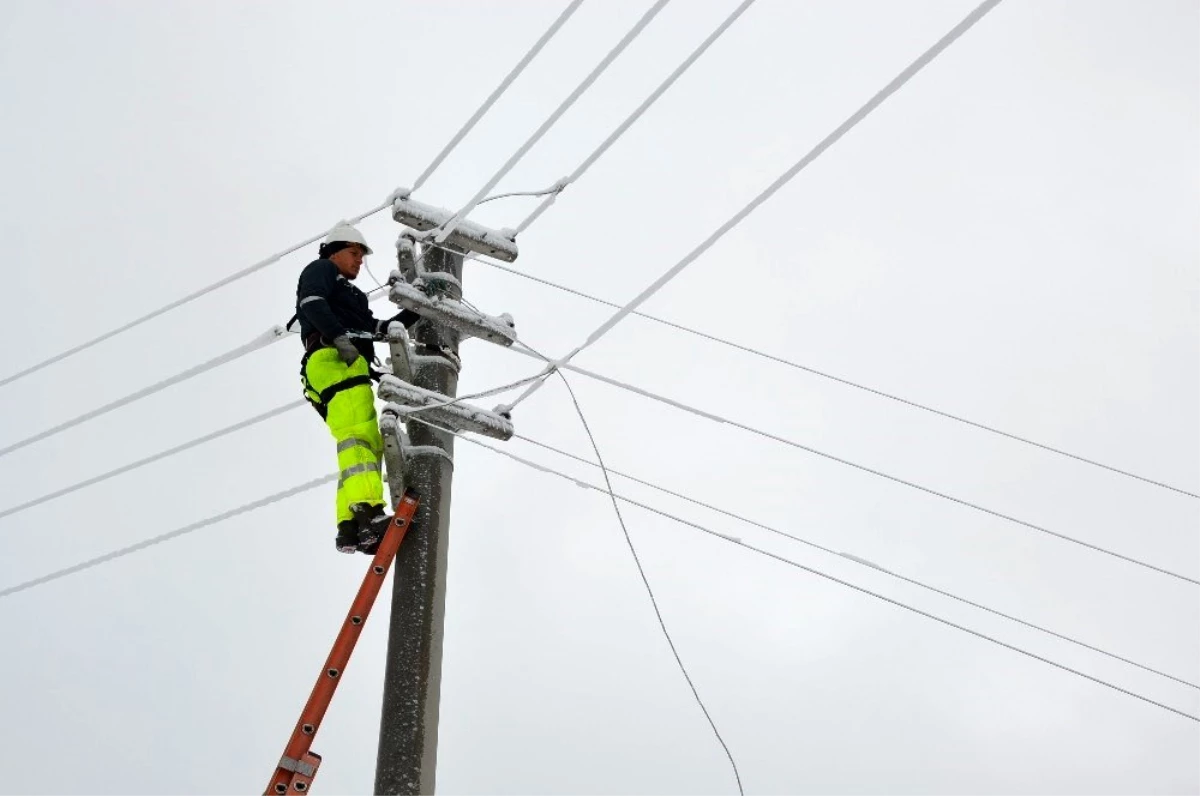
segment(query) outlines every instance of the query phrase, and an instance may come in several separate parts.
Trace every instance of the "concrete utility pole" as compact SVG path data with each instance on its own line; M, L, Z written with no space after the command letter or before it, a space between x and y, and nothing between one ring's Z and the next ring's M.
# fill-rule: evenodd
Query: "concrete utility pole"
M430 446L446 452L441 456L427 448L407 461L407 484L419 493L420 505L416 518L396 558L375 785L375 794L434 794L436 761L453 461L453 436L410 420L406 428L413 447ZM414 329L415 356L412 360L412 384L454 398L457 393L459 333L450 327L422 319ZM463 256L432 248L421 263L426 274L446 273L454 279L427 279L434 289L452 299L461 299Z

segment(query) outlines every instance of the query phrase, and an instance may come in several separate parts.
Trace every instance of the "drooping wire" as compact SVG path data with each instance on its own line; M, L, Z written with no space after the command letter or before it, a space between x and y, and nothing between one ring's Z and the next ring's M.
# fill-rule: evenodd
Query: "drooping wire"
M1199 586L1200 580L1149 563L986 507L820 450L795 441L719 415L577 366L559 362L559 367L703 418L741 430L809 453L983 513L1057 538L1159 573ZM510 350L543 360L545 357L525 347L514 345Z
M668 283L787 183L860 122L998 4L1001 0L986 0L907 67L805 155L716 230L706 239L592 332L582 344L547 366L544 378L531 384L509 407L515 407L536 391L556 368L568 363L583 350L592 345Z
M685 681L728 760L733 773L739 794L745 795L738 767L730 749L698 691L668 629L649 580L631 537L612 487L610 476L597 442L572 386L560 369L558 374L564 384L596 457L596 464L601 470L612 505L625 540L655 614L658 624Z

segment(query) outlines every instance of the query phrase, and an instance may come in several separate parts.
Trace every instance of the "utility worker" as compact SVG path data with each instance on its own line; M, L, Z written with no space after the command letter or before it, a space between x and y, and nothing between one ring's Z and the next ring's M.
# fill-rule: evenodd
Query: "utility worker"
M337 549L347 554L360 550L373 555L391 519L385 512L381 474L383 444L376 417L370 362L375 360L373 340L385 338L388 325L394 321L410 326L420 317L407 310L388 320L377 320L370 311L366 294L350 283L358 276L365 256L373 253L359 230L344 221L332 229L319 249L319 258L304 268L298 280L296 310L305 351L300 367L305 396L324 419L336 442L339 473L336 497Z

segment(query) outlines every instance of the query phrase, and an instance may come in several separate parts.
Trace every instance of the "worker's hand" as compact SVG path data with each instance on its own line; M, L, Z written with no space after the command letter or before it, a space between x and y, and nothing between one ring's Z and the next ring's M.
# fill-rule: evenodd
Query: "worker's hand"
M351 340L348 335L343 334L333 339L333 346L337 349L339 357L347 366L352 365L361 355Z

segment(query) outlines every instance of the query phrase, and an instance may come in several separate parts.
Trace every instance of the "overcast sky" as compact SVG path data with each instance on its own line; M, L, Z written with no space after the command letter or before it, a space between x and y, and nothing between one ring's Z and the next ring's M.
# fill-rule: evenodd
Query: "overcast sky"
M1200 491L1200 12L1195 0L1008 0L658 295L645 310L751 347L1192 491ZM565 2L6 2L0 3L0 223L5 250L2 377L195 290L377 204L420 172L564 6ZM753 793L1196 793L1200 788L1200 724L634 507L624 513L680 652ZM334 552L331 485L0 602L0 793L245 793L264 787L367 562ZM732 793L731 771L665 646L607 498L463 443L457 448L437 780L441 793ZM520 241L519 270L619 302L633 297L786 169L974 6L974 0L760 0ZM1200 681L1200 589L1187 583L575 375L572 380L609 465L1189 680ZM1170 570L1200 578L1200 502L633 317L579 357L577 364L752 426ZM316 414L302 408L211 444L0 521L0 589L333 472L334 449ZM1 447L234 348L291 315L296 277L316 246L72 359L0 388ZM299 347L294 338L0 459L0 510L296 399ZM416 196L453 208L470 198L647 8L649 0L589 0ZM735 5L734 0L675 0L499 187L530 191L569 173ZM1199 692L618 478L618 489L658 507L1196 715ZM387 622L372 618L318 738L320 793L369 792L373 781ZM553 355L573 349L612 310L476 263L466 270L466 295L487 312L511 312L524 341ZM553 381L515 412L517 432L590 457L587 439L561 384ZM464 393L529 375L532 361L484 342L464 344ZM383 212L362 225L379 276L391 269L397 225ZM515 440L506 449L595 482L597 471ZM536 199L488 203L473 218L515 227Z

